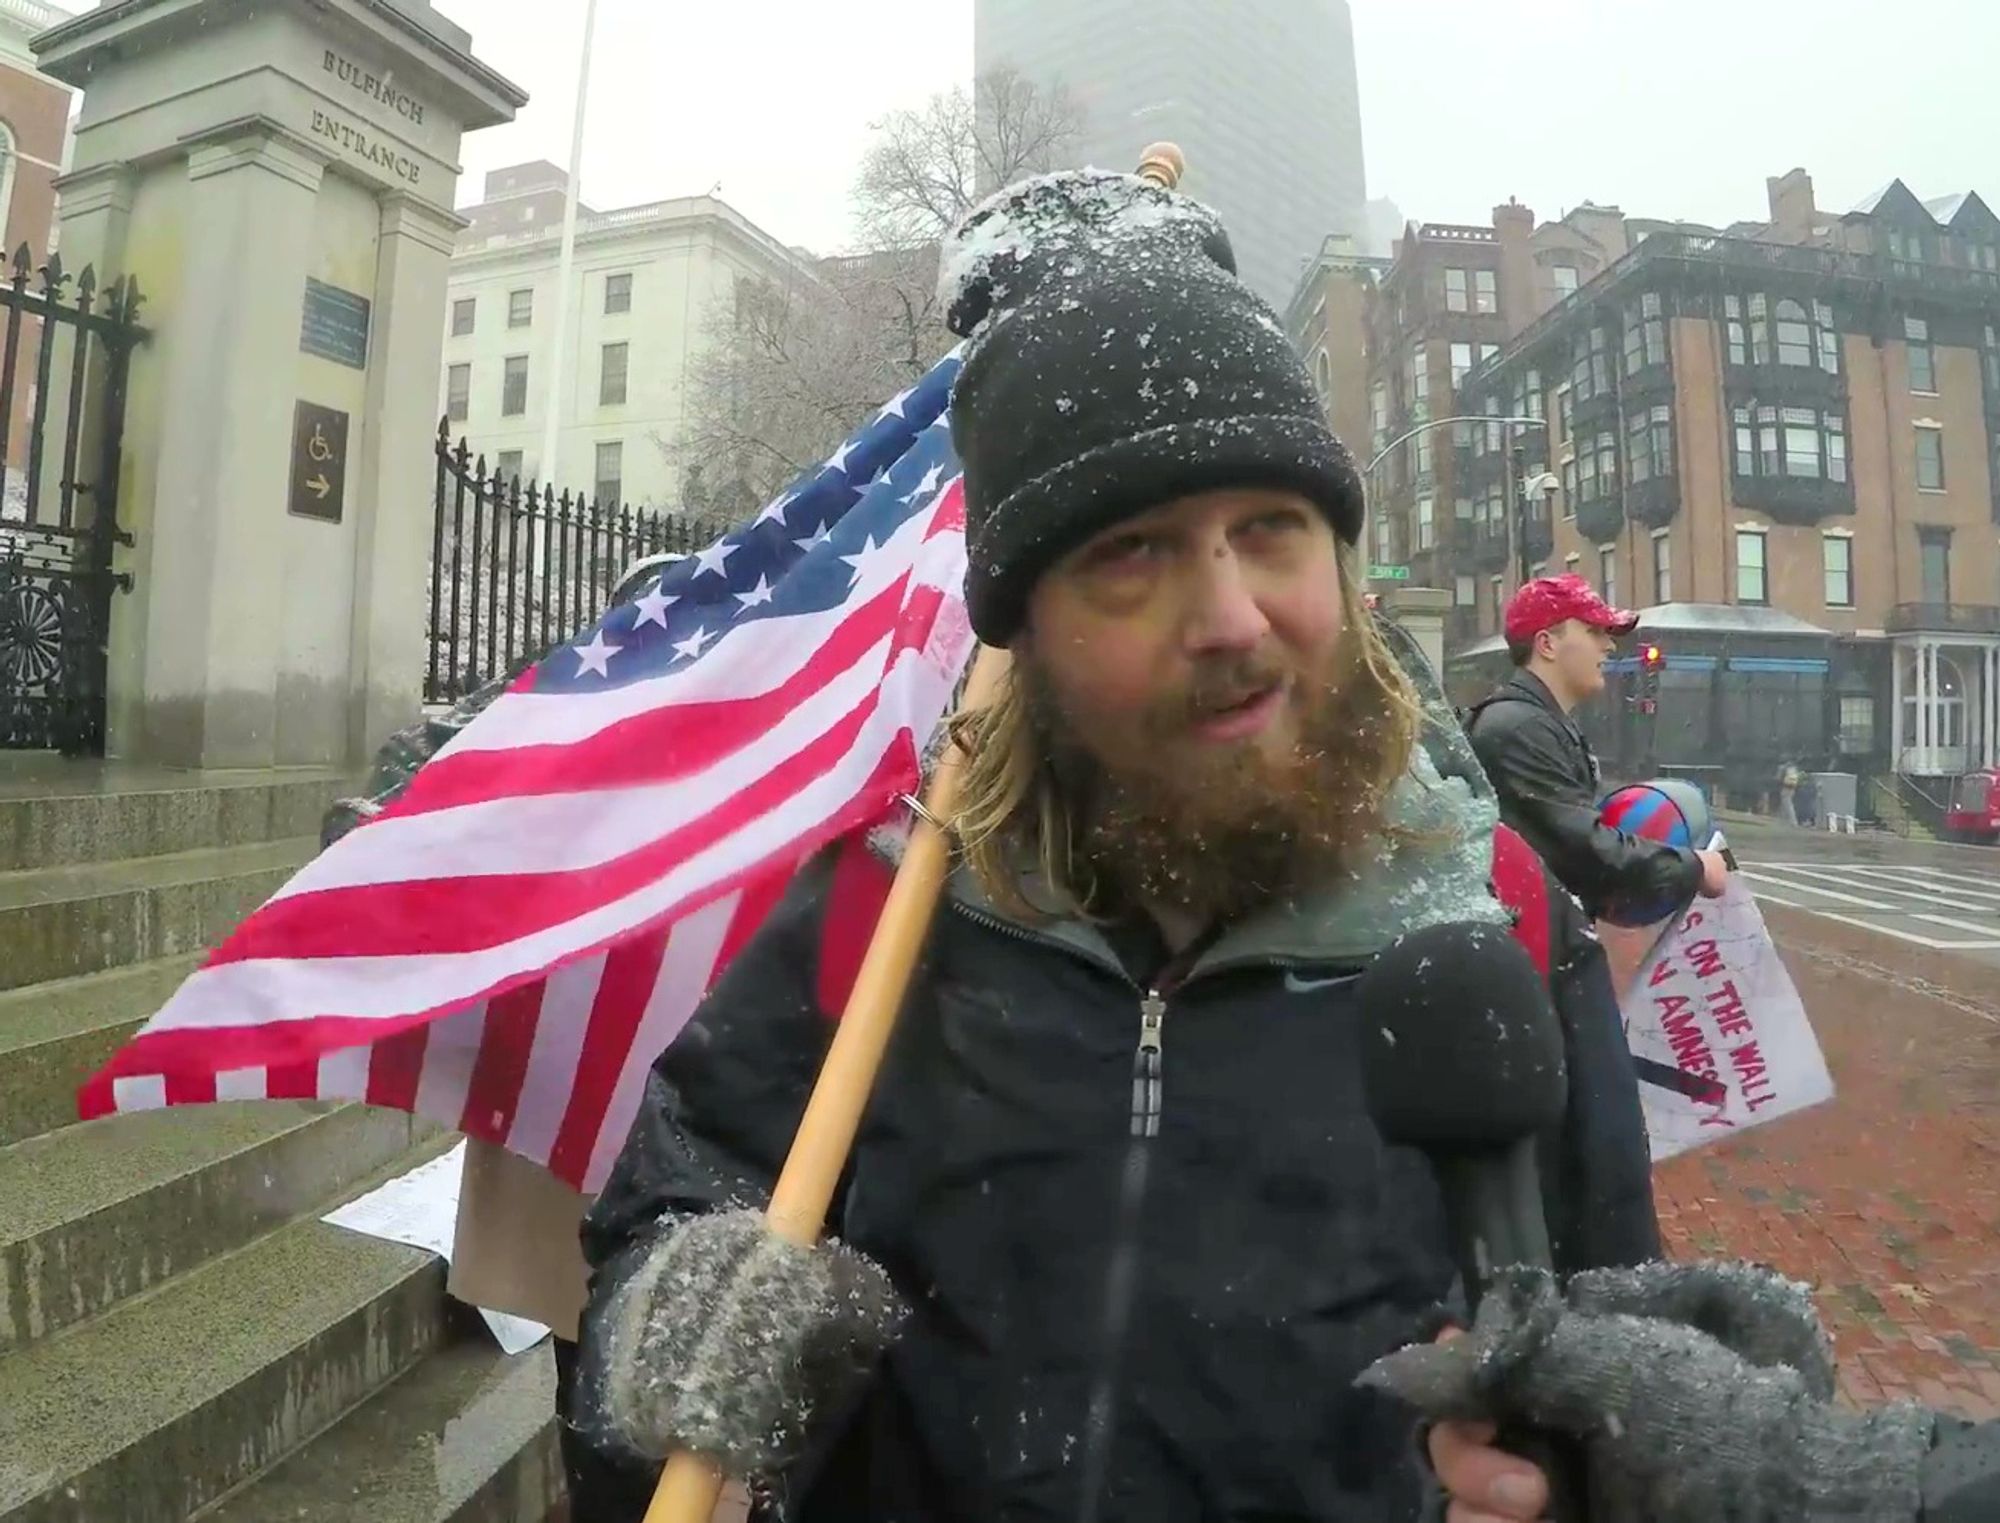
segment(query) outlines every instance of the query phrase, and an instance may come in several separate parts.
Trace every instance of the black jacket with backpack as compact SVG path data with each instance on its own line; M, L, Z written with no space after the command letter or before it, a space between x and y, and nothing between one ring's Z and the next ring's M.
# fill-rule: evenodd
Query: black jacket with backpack
M1644 904L1690 901L1698 891L1703 867L1692 850L1625 834L1600 821L1597 793L1601 781L1597 762L1580 730L1540 679L1524 670L1468 711L1464 725L1473 750L1497 794L1502 820L1523 837L1594 919L1619 903Z
M933 1523L1098 1518L1103 1523L1284 1519L1291 1523L1410 1523L1435 1503L1409 1410L1352 1382L1373 1358L1433 1330L1455 1291L1440 1195L1422 1156L1383 1144L1359 1092L1354 981L1375 950L1413 922L1505 916L1493 893L1492 807L1455 843L1420 833L1468 811L1471 790L1420 761L1419 852L1389 853L1335 893L1275 907L1228 930L1178 970L1144 924L1024 923L997 910L961 872L940 909L828 1227L885 1268L913 1309L858 1412L770 1492L762 1515L805 1523ZM656 1065L635 1129L584 1230L595 1281L582 1335L587 1355L610 1294L680 1218L766 1197L791 1140L888 876L883 862L853 842L809 866ZM1545 962L1567 1049L1569 1112L1542 1147L1547 1211L1561 1268L1633 1263L1659 1254L1644 1125L1605 960L1565 894L1549 892L1531 856L1503 834L1502 851L1536 883L1520 936ZM654 1479L605 1447L571 1470L577 1513L598 1523L637 1523ZM602 1429L586 1388L572 1417L585 1436Z

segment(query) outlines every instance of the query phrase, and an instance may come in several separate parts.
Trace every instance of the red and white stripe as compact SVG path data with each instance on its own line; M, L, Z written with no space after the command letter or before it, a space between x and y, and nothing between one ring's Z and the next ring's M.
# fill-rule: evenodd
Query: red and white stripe
M598 693L537 693L530 678L496 701L379 816L312 862L242 924L80 1094L83 1115L240 1098L342 1098L401 1108L510 1148L588 1191L601 1186L635 1114L647 1071L807 858L835 837L878 821L918 782L920 748L941 719L973 644L961 599L965 560L961 487L954 481L931 510L906 520L841 606L823 613L737 624L682 671Z

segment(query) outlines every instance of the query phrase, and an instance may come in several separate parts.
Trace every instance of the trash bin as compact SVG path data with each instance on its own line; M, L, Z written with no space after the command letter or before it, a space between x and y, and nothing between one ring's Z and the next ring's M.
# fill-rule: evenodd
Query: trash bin
M1826 829L1851 828L1857 812L1859 780L1857 775L1841 772L1816 772L1810 775L1816 790L1818 822Z

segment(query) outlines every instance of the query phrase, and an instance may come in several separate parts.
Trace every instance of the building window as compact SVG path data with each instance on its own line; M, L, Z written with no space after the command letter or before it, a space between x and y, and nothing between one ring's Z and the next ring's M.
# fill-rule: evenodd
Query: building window
M523 453L519 450L500 451L496 457L496 474L505 481L517 481L521 475L523 467Z
M1498 312L1497 283L1496 271L1489 269L1481 269L1473 272L1474 284L1474 311L1483 314L1493 314Z
M1315 379L1317 388L1322 400L1330 400L1331 388L1331 369L1329 356L1323 347L1315 355Z
M1736 408L1733 412L1735 442L1734 471L1738 477L1792 477L1846 483L1848 474L1844 416L1838 411L1764 406L1756 409Z
M1483 367L1500 356L1502 347L1499 343L1491 342L1482 342L1477 345L1477 360L1479 365Z
M1561 469L1563 492L1563 519L1570 522L1575 516L1579 495L1579 472L1576 458L1572 457L1562 462Z
M1738 529L1735 536L1736 562L1736 602L1746 604L1764 604L1769 601L1766 574L1766 535L1762 529Z
M1412 345L1408 363L1408 392L1413 414L1419 405L1427 405L1429 393L1429 382L1426 347L1423 342Z
M601 352L600 406L623 405L627 399L629 345L625 342L603 344Z
M1505 601L1503 589L1503 578L1497 575L1490 578L1490 591L1493 614L1497 627L1504 622L1504 611Z
M1905 318L1905 328L1909 391L1914 393L1936 394L1935 360L1926 320L1915 318Z
M598 442L595 448L595 494L599 504L616 504L622 496L622 443L618 441Z
M1454 600L1457 607L1473 607L1476 603L1476 579L1469 575L1459 575L1455 577L1454 592Z
M1432 435L1428 432L1417 434L1412 443L1414 454L1414 465L1413 476L1420 479L1430 477L1433 471L1433 446Z
M1551 271L1556 299L1560 301L1572 294L1578 289L1578 271L1576 266L1564 264L1551 266Z
M1915 462L1917 487L1925 491L1944 491L1945 479L1941 426L1919 424L1915 430Z
M1435 541L1434 510L1434 500L1429 496L1423 496L1417 500L1417 550L1427 551L1433 548Z
M1571 387L1566 384L1558 388L1556 395L1557 410L1555 443L1569 442L1573 436L1573 414L1574 394Z
M1445 289L1446 307L1448 311L1462 313L1470 310L1468 272L1458 268L1447 268L1445 272Z
M1803 306L1795 300L1784 299L1775 304L1774 327L1777 360L1780 365L1799 367L1811 367L1816 359L1812 325Z
M1949 569L1950 529L1933 526L1921 526L1918 530L1921 558L1922 601L1933 605L1948 605L1951 600Z
M509 328L518 328L528 326L532 323L534 293L532 288L510 291L508 323Z
M1646 480L1675 475L1671 404L1660 404L1635 415L1628 426L1627 453L1629 479L1635 485Z
M1755 364L1760 366L1770 364L1771 357L1767 300L1763 293L1754 293L1746 300L1733 294L1724 298L1729 363L1733 365Z
M627 313L631 310L632 276L630 272L610 274L606 276L603 309L606 315Z
M1475 518L1475 502L1471 497L1461 496L1456 499L1455 506L1455 519L1462 523L1472 523Z
M1851 563L1852 541L1848 536L1828 533L1822 536L1824 585L1823 592L1825 605L1830 608L1849 608L1854 606Z
M1616 437L1611 430L1600 431L1593 439L1579 441L1576 464L1578 501L1588 503L1613 494L1617 487L1617 460Z
M447 417L453 422L464 422L469 415L469 402L471 367L469 363L451 364L447 371L447 392L446 407Z
M1642 296L1639 306L1625 314L1624 353L1626 373L1632 376L1647 368L1666 364L1667 349L1661 299L1657 293L1648 293Z
M1828 303L1815 301L1814 307L1820 368L1828 374L1840 374L1840 336L1833 323L1832 309Z
M529 359L526 355L508 356L504 362L502 403L501 410L503 416L521 416L526 410Z
M2000 332L1992 325L1987 325L1984 330L1984 342L1982 350L1982 363L1986 405L1989 412L2000 410Z
M1528 370L1513 396L1513 415L1540 419L1545 418L1545 399L1542 391L1540 373L1535 370Z
M1672 568L1670 531L1663 529L1654 531L1651 537L1653 560L1653 600L1655 604L1665 604L1672 601Z
M1875 706L1871 695L1843 695L1839 698L1837 743L1841 752L1849 754L1866 753L1873 749Z
M1455 343L1450 344L1451 385L1456 389L1473 366L1473 346L1469 343Z
M1385 441L1388 425L1388 403L1386 383L1377 382L1370 387L1370 423L1374 447L1378 450Z
M454 301L452 307L451 336L464 336L473 333L476 319L476 298L462 298Z
M1586 332L1578 335L1573 352L1571 382L1575 400L1581 402L1609 392L1611 379L1607 336L1603 327L1593 327Z
M1601 596L1606 603L1614 607L1618 605L1619 595L1616 570L1616 552L1614 546L1598 546L1599 574Z

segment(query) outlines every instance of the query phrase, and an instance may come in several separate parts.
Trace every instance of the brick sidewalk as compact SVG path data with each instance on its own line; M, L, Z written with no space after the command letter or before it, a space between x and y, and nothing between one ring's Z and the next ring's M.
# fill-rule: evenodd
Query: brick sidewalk
M1831 1103L1662 1165L1655 1179L1662 1226L1671 1255L1740 1257L1763 1262L1812 1284L1838 1349L1844 1395L1861 1406L1903 1395L1970 1417L2000 1417L2000 970L1772 906L1766 916L1814 1023L1838 1088Z

